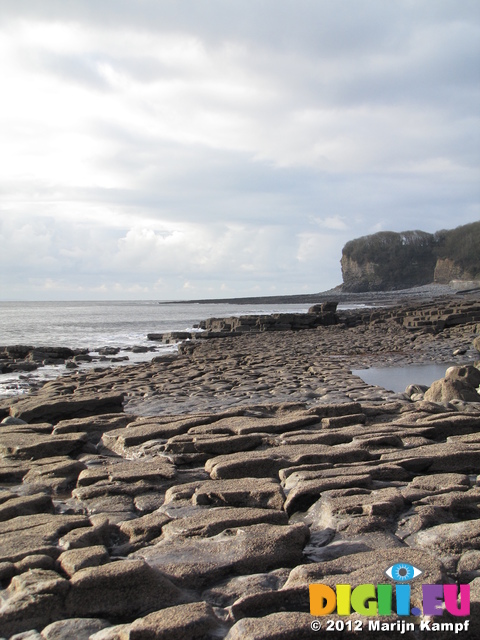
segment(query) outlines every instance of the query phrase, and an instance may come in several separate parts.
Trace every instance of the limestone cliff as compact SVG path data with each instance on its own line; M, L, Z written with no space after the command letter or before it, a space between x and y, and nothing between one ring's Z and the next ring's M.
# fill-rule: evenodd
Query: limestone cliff
M343 279L343 290L353 292L391 290L407 288L432 283L448 283L452 280L473 280L480 279L480 221L449 230L440 231L434 234L427 233L422 231L384 232L362 237L348 242L343 249L341 262Z
M388 290L412 287L432 282L436 259L434 251L435 241L433 235L420 231L408 231L403 233L382 232L351 241L345 245L341 260L343 280L343 289L347 291L371 291Z
M437 245L437 259L434 282L447 283L453 280L480 280L480 222L477 222L461 226L449 231L440 231L436 233Z

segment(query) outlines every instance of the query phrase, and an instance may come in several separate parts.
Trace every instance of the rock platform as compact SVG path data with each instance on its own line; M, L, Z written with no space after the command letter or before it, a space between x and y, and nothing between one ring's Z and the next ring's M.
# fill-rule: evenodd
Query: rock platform
M28 396L4 400L0 412L0 637L21 640L85 639L96 640L174 639L283 640L324 637L326 618L321 634L312 630L309 609L309 584L393 583L384 572L397 563L409 563L424 573L411 583L411 606L421 608L421 584L470 584L470 627L459 635L463 638L480 637L480 396L438 398L415 384L403 394L366 383L350 371L363 366L432 362L458 365L443 378L475 388L479 322L472 309L478 300L463 300L460 312L426 313L424 309L348 312L335 323L301 330L241 332L235 335L183 342L176 354L133 367L77 373L54 380ZM327 638L380 638L383 634L368 629L368 618L354 613L348 619L363 623L363 632L332 630ZM453 638L449 625L466 620L446 613L432 620L447 625L435 638ZM422 634L391 628L388 638L420 638ZM429 620L421 614L403 619L416 625ZM432 302L439 309L449 309L450 300ZM333 614L326 617L334 623L348 618ZM442 325L438 315L457 316ZM396 623L394 613L378 620Z

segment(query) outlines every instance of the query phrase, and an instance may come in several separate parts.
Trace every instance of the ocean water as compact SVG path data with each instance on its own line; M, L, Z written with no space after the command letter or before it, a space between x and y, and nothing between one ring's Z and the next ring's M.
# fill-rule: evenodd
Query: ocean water
M156 301L82 301L78 302L0 302L0 345L56 346L87 349L93 356L101 347L117 347L121 350L116 357L129 357L122 363L113 363L107 361L81 365L80 369L96 366L118 366L149 360L158 355L176 350L175 345L163 345L147 339L147 333L159 333L177 330L194 330L194 325L207 318L257 314L286 313L305 313L310 305L280 305L258 304L240 305L225 303L160 303ZM64 365L41 367L35 371L23 373L0 374L0 396L16 395L28 391L33 384L53 378L68 372ZM147 353L133 353L129 350L135 346L145 346L156 349Z
M119 347L152 344L146 337L148 333L158 333L176 330L190 330L200 321L210 317L221 317L238 315L282 313L293 312L299 313L308 311L308 305L239 305L224 303L201 304L193 303L161 303L154 301L117 301L95 302L0 302L0 345L25 344L32 345L65 346L73 348L88 348L92 350L106 346L115 346Z

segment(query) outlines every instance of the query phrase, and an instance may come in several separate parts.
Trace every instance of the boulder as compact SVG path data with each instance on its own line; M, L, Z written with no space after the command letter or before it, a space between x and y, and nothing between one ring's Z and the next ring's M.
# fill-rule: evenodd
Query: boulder
M51 622L64 617L64 600L69 587L68 581L54 571L38 569L34 569L18 576L13 577L11 583L6 591L4 601L0 609L0 634L7 636L37 628L43 628Z
M17 425L27 425L28 423L20 418L16 418L12 416L7 416L2 420L0 424L8 426Z
M11 640L44 640L42 636L35 630L29 630L31 631L22 632L22 633L11 636Z
M338 305L338 301L327 301L327 302L316 304L312 306L308 309L308 314L324 314L335 313Z
M480 335L478 336L476 336L473 341L473 345L476 350L480 352Z
M480 396L473 386L458 379L444 378L433 383L429 389L425 392L424 399L428 401L447 404L453 400L462 400L468 402L480 402Z
M446 380L453 380L460 381L469 386L476 388L480 386L480 370L475 367L471 365L467 365L463 366L454 366L450 367L446 370L445 377Z

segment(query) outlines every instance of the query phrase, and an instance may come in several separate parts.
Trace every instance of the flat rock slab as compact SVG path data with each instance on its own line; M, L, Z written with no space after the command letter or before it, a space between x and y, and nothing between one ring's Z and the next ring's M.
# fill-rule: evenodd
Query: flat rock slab
M25 399L19 400L10 406L10 415L24 420L28 422L51 421L56 422L65 419L84 417L106 413L114 413L123 411L124 394L87 395L80 397L73 395L63 398L39 394Z
M14 497L4 502L0 505L0 522L9 520L18 516L25 516L38 513L53 512L53 504L50 496L43 493L39 493L31 495Z
M319 420L317 416L301 412L297 413L293 412L282 416L262 417L242 416L227 418L217 421L214 425L216 429L224 429L233 434L240 435L244 435L252 433L281 433L311 425L317 424Z
M213 455L226 454L241 451L247 451L255 448L262 444L263 440L262 436L256 434L242 435L233 435L226 433L211 435L192 435L189 433L182 435L173 437L168 440L165 446L165 450L166 454L189 453L201 453Z
M480 549L480 520L467 520L467 521L443 524L429 528L412 535L405 538L405 542L410 546L425 549L431 549L443 552L454 553L461 553L466 550L471 549Z
M235 622L242 618L262 616L262 617L280 611L309 612L309 597L308 588L302 587L289 589L273 590L247 594L240 597L230 606L227 609L230 619Z
M232 604L239 599L248 595L266 592L270 592L281 588L288 578L290 571L288 568L283 568L264 573L241 576L235 576L227 579L219 583L213 587L202 592L202 598L214 606L219 607L226 607Z
M315 635L312 629L311 625L313 618L309 613L299 612L278 612L266 616L254 618L244 618L238 621L230 630L224 640L311 640Z
M0 549L0 562L10 561L15 562L33 554L45 554L56 558L59 554L57 547L58 538L72 529L91 527L90 521L85 516L42 514L35 514L33 515L16 517L0 524L0 538L2 542Z
M217 535L209 538L179 538L162 541L151 547L136 552L132 557L142 557L152 566L157 568L171 578L176 584L188 588L202 587L215 580L217 581L233 573L255 573L285 566L291 566L301 561L304 546L309 536L308 528L302 524L287 526L264 524L258 524L239 528L228 529Z
M163 526L163 534L167 539L180 536L187 537L209 537L217 535L226 529L264 523L287 525L288 517L284 511L280 511L268 509L242 508L219 507L210 509L203 509L191 516L176 519Z
M285 498L283 491L279 484L270 478L240 478L242 479L206 481L196 487L191 499L194 505L215 506L248 507L267 509L282 509Z
M6 434L0 433L0 455L23 459L39 459L51 456L68 455L79 452L86 442L87 438L85 433L68 434L57 436L42 434L21 432L16 434L10 433Z
M289 492L284 507L288 514L292 514L297 511L306 511L313 503L317 501L324 492L335 489L340 489L352 487L366 488L371 486L372 482L370 474L366 474L350 475L321 478L304 481L299 481Z
M202 425L207 425L215 422L222 417L200 415L186 418L173 417L155 418L142 418L131 422L124 428L113 430L103 435L102 442L106 448L110 449L121 455L130 448L138 446L147 441L159 439L166 440L172 437L186 433L192 428Z
M43 629L41 633L42 640L88 640L95 633L103 629L110 627L110 622L97 618L68 618L70 619L60 620L52 623Z
M149 460L141 459L131 460L120 460L114 463L107 463L103 465L98 465L93 468L86 469L79 474L77 485L79 487L87 487L101 481L130 483L142 480L146 481L154 485L158 485L162 480L173 478L176 474L175 466L164 458L159 457Z
M313 445L285 445L277 447L272 447L267 451L256 451L226 455L212 458L206 462L205 469L210 475L212 479L220 479L250 477L272 477L277 478L280 469L298 465L326 462L339 463L369 460L373 458L366 450L346 445L332 446L311 444Z
M459 441L437 444L433 444L399 452L383 454L381 459L384 461L393 462L402 466L408 470L417 472L428 471L429 473L440 472L447 470L458 473L476 473L478 470L478 462L480 454L480 443L471 443L467 444Z
M17 482L21 482L23 478L27 474L31 467L30 463L26 461L10 458L4 458L0 457L0 482L8 483Z
M0 442L7 446L0 461L0 573L3 588L0 636L24 631L29 640L55 639L126 640L163 637L268 640L311 638L308 586L315 582L333 585L392 582L385 572L399 561L414 565L424 573L412 583L412 605L417 606L422 583L471 583L472 626L480 611L480 486L478 482L480 442L480 404L457 401L448 406L424 400L420 388L400 395L367 385L349 371L358 363L373 364L373 357L395 365L417 357L447 362L455 348L466 346L480 326L454 327L434 338L420 330L409 334L386 310L362 311L367 320L361 326L349 327L347 313L343 326L188 343L176 359L109 371L93 371L55 380L30 396L0 403L0 420L8 407L31 401L42 414L30 414L34 422L19 424L13 416L0 426ZM128 393L127 412L58 415L58 410L92 410L72 402ZM349 635L335 630L331 638ZM364 627L364 637L376 636Z
M172 519L164 513L159 511L154 512L132 519L119 523L119 530L129 539L129 545L134 545L142 546L148 542L161 536L163 527Z
M326 584L334 588L336 584L342 584L346 582L354 587L360 584L374 584L387 583L391 581L384 573L396 563L409 563L423 572L419 580L411 581L412 597L412 606L422 606L422 584L433 584L446 582L446 570L439 558L434 553L405 547L397 547L389 549L378 549L374 551L352 554L329 561L309 564L299 565L292 570L288 579L283 588L287 590L296 587L307 587L311 584L319 583Z
M131 416L123 414L113 413L112 414L96 415L83 418L69 419L61 420L56 423L53 433L57 434L83 432L89 433L89 437L93 434L101 434L116 429L123 428L132 421Z
M24 476L22 481L26 484L36 484L47 487L55 493L63 492L75 486L78 476L86 468L84 463L66 456L56 457L56 456L38 460L28 463L28 471Z
M394 534L382 531L369 532L356 536L349 536L342 533L336 534L332 531L330 536L326 537L328 530L322 530L318 531L312 531L310 540L304 550L305 555L311 562L325 562L349 555L382 549L390 549L404 546L399 538L397 538Z
M85 568L98 566L102 564L106 564L110 559L107 549L102 545L97 545L79 549L74 549L63 552L58 558L57 561L59 565L66 574L71 577L75 573Z
M163 575L140 559L116 561L97 567L83 569L75 573L70 580L70 587L65 604L67 612L73 617L105 617L109 618L122 617L138 617L150 611L164 608L185 601L181 591L177 588Z
M221 628L223 626L215 615L212 607L205 602L195 602L187 604L174 606L163 609L136 620L130 627L129 640L183 640L187 638L192 640L216 637L222 637Z
M404 500L402 494L395 486L371 491L366 489L336 490L326 491L319 500L308 510L308 517L313 529L329 528L338 530L345 533L349 532L354 535L363 531L387 531L389 523L404 509Z

